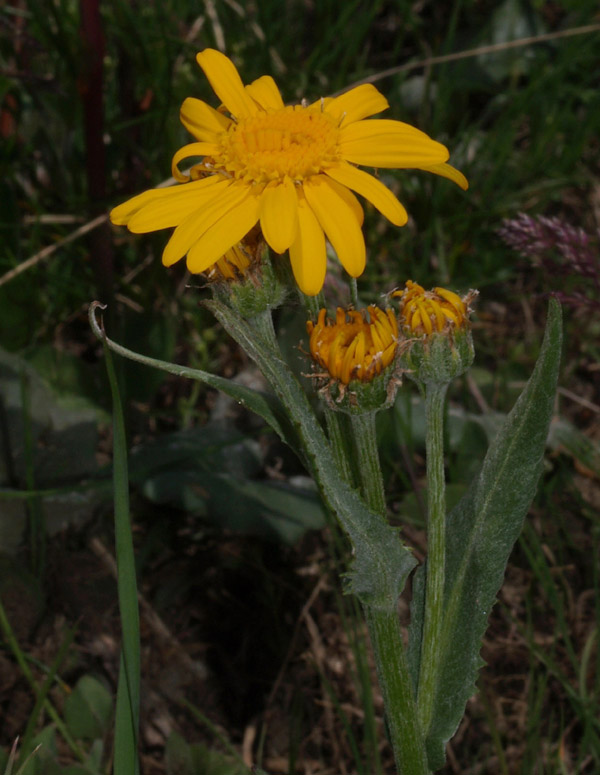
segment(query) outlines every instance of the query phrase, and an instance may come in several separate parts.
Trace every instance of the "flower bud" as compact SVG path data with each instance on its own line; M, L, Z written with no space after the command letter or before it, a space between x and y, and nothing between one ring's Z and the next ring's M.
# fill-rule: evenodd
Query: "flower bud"
M469 321L470 303L477 295L477 291L470 291L462 300L456 293L439 287L427 292L420 285L408 280L404 291L396 291L392 295L400 300L400 320L408 339L402 357L402 365L417 383L430 383L447 384L454 378L464 373L473 363L474 351Z
M398 322L391 309L383 310L373 306L357 311L337 308L335 321L328 319L326 309L321 309L316 323L307 321L307 331L310 336L310 355L322 370L312 375L324 381L324 395L331 407L349 413L359 413L376 410L388 406L393 399L397 382L394 378L393 364L398 346Z
M276 308L282 304L288 292L287 285L279 278L272 265L268 249L263 239L259 229L255 229L238 244L226 252L206 273L215 295L230 306L238 310L244 318L249 319L267 310Z

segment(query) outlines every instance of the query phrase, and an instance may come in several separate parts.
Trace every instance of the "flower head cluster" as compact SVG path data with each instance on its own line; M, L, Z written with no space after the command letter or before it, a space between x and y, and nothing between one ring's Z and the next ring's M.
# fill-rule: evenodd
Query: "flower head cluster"
M310 352L313 359L323 367L329 376L345 385L354 380L369 382L391 364L394 359L398 342L398 324L392 309L382 310L374 306L369 306L367 310L347 311L337 308L335 322L327 318L325 309L321 309L316 323L307 321L307 330L310 336Z
M451 328L458 329L463 328L468 320L468 304L455 293L439 286L430 291L426 291L423 287L408 279L404 290L394 292L393 296L399 298L401 314L406 328L415 335L430 335L435 331L440 333Z
M585 276L598 275L598 243L600 239L600 229L594 236L558 217L532 216L520 212L514 219L504 219L502 227L498 231L499 236L513 249L525 257L538 259L551 252L556 252L579 273Z
M326 271L326 237L349 275L358 277L365 267L365 246L362 233L363 209L354 193L368 200L395 225L405 225L408 213L394 195L375 177L357 168L362 165L380 168L417 168L445 177L466 188L466 178L447 163L449 150L416 128L395 120L365 119L388 108L388 102L373 85L363 84L335 98L324 98L312 104L286 106L273 79L266 75L245 86L231 60L217 50L205 49L196 58L222 104L217 110L195 97L184 100L180 119L196 141L180 149L173 158L173 176L184 185L146 191L112 210L110 220L137 233L176 227L163 253L163 263L168 267L187 255L187 268L194 273L205 272L259 224L266 242L277 253L288 251L297 284L305 294L316 295L322 288ZM197 159L188 174L180 171L179 164L186 159Z
M541 267L546 276L553 277L560 285L560 289L555 292L559 299L575 308L586 308L597 313L600 309L600 228L591 234L559 217L531 216L520 212L515 218L505 219L498 233L504 242L524 257L532 259L535 264Z

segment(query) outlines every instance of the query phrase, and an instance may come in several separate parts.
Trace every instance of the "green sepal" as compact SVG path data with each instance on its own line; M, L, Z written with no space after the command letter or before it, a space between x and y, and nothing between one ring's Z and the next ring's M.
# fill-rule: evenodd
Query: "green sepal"
M436 332L411 341L410 346L400 360L402 365L410 377L418 383L429 384L447 384L468 370L474 359L474 350L471 332L469 328L457 330L453 332Z
M398 387L401 383L394 365L390 365L383 372L367 382L356 380L351 381L347 386L333 379L326 389L328 394L326 400L328 407L334 411L338 411L351 415L360 415L389 408L394 403Z
M445 743L453 736L463 715L466 702L476 691L475 683L479 669L484 664L480 654L481 642L487 626L488 617L503 579L510 552L521 530L524 519L535 493L542 466L550 420L552 415L560 361L562 334L561 306L553 299L550 303L546 330L540 354L532 376L487 452L481 471L461 500L447 517L445 610L442 634L442 663L439 671L431 725L426 735L429 764L432 770L442 767L445 760ZM415 573L409 633L409 661L415 687L418 681L423 614L426 565Z
M266 311L279 307L285 300L289 293L289 286L281 280L273 266L268 248L265 246L256 262L250 266L247 275L234 281L215 282L211 286L214 297L237 310L243 318L252 318Z

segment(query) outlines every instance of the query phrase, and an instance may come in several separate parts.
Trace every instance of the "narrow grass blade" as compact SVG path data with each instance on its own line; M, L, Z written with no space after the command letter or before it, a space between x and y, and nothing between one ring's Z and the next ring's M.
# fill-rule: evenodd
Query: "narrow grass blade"
M127 448L122 408L118 384L109 347L104 343L104 349L113 403L113 470L116 556L118 572L118 591L120 614L122 626L122 646L116 708L114 766L114 775L132 775L139 773L139 762L137 754L139 719L140 675L140 637L135 560L129 510L129 494Z
M53 684L59 669L66 655L75 635L75 628L68 631L47 674L46 678L39 690L36 697L36 702L28 720L22 741L21 750L21 758L30 754L31 742L34 736L39 716L43 708L50 690Z

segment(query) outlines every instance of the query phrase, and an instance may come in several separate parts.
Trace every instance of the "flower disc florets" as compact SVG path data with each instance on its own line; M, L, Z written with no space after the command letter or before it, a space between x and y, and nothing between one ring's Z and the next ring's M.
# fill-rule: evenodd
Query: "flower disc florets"
M311 321L307 321L307 330L310 335L310 351L314 360L327 370L329 376L347 385L353 380L369 382L393 361L398 339L398 328L396 319L391 309L385 311L369 305L368 310L348 311L337 308L335 322L326 318L326 309L321 309L316 324Z
M264 113L241 120L231 126L229 132L221 138L219 144L220 152L213 156L214 166L225 170L235 178L249 183L264 184L274 181L283 182L286 177L299 184L306 178L323 172L327 165L339 160L339 130L332 117L315 109L309 110L301 106L288 106L276 111Z
M463 328L468 323L468 307L466 301L460 298L456 293L440 287L436 287L430 291L426 291L423 287L408 279L404 291L395 291L392 295L400 300L400 313L403 319L405 328L413 335L431 334L435 331L440 332Z
M369 411L379 408L389 400L387 389L393 371L387 368L393 363L398 345L398 324L392 309L383 310L373 306L358 311L337 308L335 320L328 319L326 309L321 309L316 323L307 321L307 331L310 336L309 344L311 357L324 370L314 375L325 380L326 397L331 402L333 398L344 411ZM347 385L352 389L346 392Z

